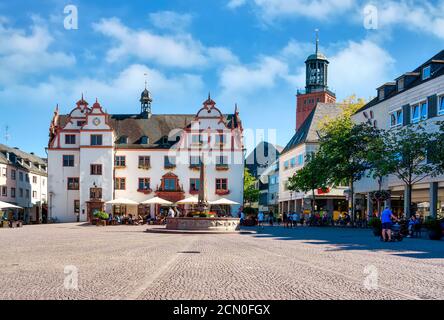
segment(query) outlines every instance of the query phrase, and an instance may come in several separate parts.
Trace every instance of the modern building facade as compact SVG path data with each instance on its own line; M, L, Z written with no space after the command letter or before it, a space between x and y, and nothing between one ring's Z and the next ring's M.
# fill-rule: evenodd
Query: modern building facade
M396 130L405 126L421 123L430 131L437 130L436 121L444 121L444 50L443 50L410 72L405 73L397 78L393 82L389 82L377 88L377 97L364 106L352 117L356 123L367 122L381 129L390 130ZM418 211L422 211L425 216L430 215L436 216L437 213L443 213L444 205L444 175L432 178L426 178L413 187L412 201ZM390 205L396 213L404 213L407 205L404 194L405 188L401 180L392 175L383 178L382 189L391 192ZM376 209L375 205L372 200L371 192L379 190L377 181L369 178L364 178L355 183L355 192L363 201L367 214L371 215Z
M45 159L39 157L32 153L27 153L19 149L0 144L0 200L17 205L24 208L23 212L20 212L20 217L16 217L25 222L23 223L36 223L47 222L47 163Z
M299 170L304 166L307 155L317 152L319 148L319 139L318 132L320 123L328 117L331 119L341 114L342 110L339 104L330 104L318 103L303 124L295 134L284 149L279 159L279 212L284 213L295 212L307 214L311 212L311 204L312 196L311 192L296 192L288 189L288 180ZM344 192L347 188L345 187L335 187L324 190L315 190L316 204L315 211L326 212L336 219L340 212L346 211L346 204Z
M174 202L193 195L197 195L200 188L205 187L207 200L212 201L224 197L239 203L243 203L243 185L244 151L242 132L242 125L237 107L233 114L222 114L209 95L195 114L153 114L151 108L152 100L150 92L146 88L141 94L139 114L107 114L97 100L91 108L83 98L77 102L76 106L68 115L60 115L57 108L51 123L48 156L49 182L49 203L50 215L61 221L88 221L96 210L119 210L113 213L123 213L136 215L155 215L154 206L112 207L104 203L111 200L121 198L129 199L139 203L156 196ZM200 164L203 160L205 165L206 179L206 187L200 184ZM238 206L227 208L231 213L236 213Z

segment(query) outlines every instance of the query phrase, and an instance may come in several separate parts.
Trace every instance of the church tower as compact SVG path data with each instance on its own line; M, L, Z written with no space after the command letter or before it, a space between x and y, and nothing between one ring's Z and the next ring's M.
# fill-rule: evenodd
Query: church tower
M297 95L296 118L296 131L299 129L318 102L327 103L336 103L336 95L328 89L327 81L328 77L328 66L329 62L325 56L319 52L319 41L318 32L316 29L316 48L315 53L310 55L305 61L306 67L306 83L305 90L299 91L299 89Z

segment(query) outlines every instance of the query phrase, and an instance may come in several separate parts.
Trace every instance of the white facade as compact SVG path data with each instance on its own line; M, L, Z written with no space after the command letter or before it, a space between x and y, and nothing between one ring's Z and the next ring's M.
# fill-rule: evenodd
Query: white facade
M21 218L25 223L39 223L45 220L47 199L47 166L46 161L38 157L33 154L29 154L18 149L0 145L0 200L20 206L24 208Z
M62 222L77 221L88 221L93 210L103 208L108 212L112 213L112 206L104 203L111 200L122 198L133 200L139 203L157 196L174 202L198 193L191 189L191 179L199 179L200 173L199 168L190 166L191 157L203 157L205 165L206 192L207 200L212 201L224 197L241 204L243 200L243 179L244 157L241 122L237 110L231 115L223 115L209 97L204 103L203 107L194 115L119 115L107 115L96 101L91 109L82 98L69 116L60 116L57 109L51 125L51 139L48 154L50 209L51 216ZM126 214L138 215L142 207L128 205L126 209ZM100 199L92 199L91 188L100 188L101 194ZM165 162L166 155L175 159L175 165L169 167ZM100 165L101 174L93 174L93 166ZM140 165L141 157L147 157L148 165ZM140 178L149 183L140 189ZM153 217L156 207L151 206L148 210ZM236 213L239 206L231 206L231 213ZM97 136L101 136L100 143L95 140ZM70 188L75 190L68 190L68 182L71 182ZM76 136L66 138L66 135Z
M442 62L434 63L433 59L413 72L404 74L394 83L390 84L393 91L388 96L384 91L384 86L378 89L378 97L374 100L380 100L365 107L353 116L353 120L357 123L370 122L383 130L395 130L407 124L416 123L413 108L417 105L424 104L424 116L419 120L429 132L437 130L436 121L444 121L444 76L442 72ZM429 213L430 207L438 207L439 211L444 204L444 175L434 177L428 177L413 187L412 202L417 204L421 203L429 205L425 213ZM394 175L389 175L383 179L382 189L391 191L392 201L404 198L405 187L403 182ZM370 214L374 208L368 196L369 193L378 190L379 186L376 180L365 177L355 183L355 190L357 194L367 195L367 207ZM431 63L436 70L433 74L442 73L438 76L433 76L429 79L422 79L422 69ZM418 85L412 86L404 85L408 76L416 82L420 81ZM406 204L399 203L395 209L400 212L404 209ZM399 121L392 122L391 114L399 116ZM430 206L431 198L435 203ZM444 51L439 54L444 56Z

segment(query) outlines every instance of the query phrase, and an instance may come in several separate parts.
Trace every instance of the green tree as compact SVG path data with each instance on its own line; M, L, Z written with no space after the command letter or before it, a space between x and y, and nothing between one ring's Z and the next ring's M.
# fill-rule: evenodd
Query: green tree
M386 199L387 195L390 195L387 192L382 190L383 179L388 175L394 172L395 168L394 169L393 163L385 160L385 155L389 154L389 149L384 138L385 131L372 127L368 129L368 133L371 137L369 140L367 151L364 155L365 158L368 163L369 169L367 173L367 177L369 177L377 181L378 185L378 190L372 193L377 202L377 210L379 215L381 212L381 203L382 199Z
M251 207L251 204L258 201L259 197L259 191L256 187L256 184L257 180L252 176L247 168L245 168L244 171L244 200L243 198L244 206L247 202Z
M409 125L396 130L389 130L385 132L384 136L386 151L383 155L383 160L387 162L387 166L392 169L395 176L404 182L406 190L405 199L407 205L405 209L405 214L408 218L411 214L411 204L412 190L413 186L428 177L440 174L440 167L438 158L428 151L435 149L434 144L436 141L436 135L432 133L427 132L425 128L421 125Z
M362 178L367 169L371 169L366 157L370 143L375 136L375 132L373 127L366 123L354 124L349 116L344 115L337 118L327 123L321 131L320 144L320 149L326 157L326 169L329 174L328 178L329 184L336 185L347 183L350 188L349 208L351 207L352 219L355 219L354 192L354 183Z
M327 177L328 175L325 169L327 167L325 163L326 159L321 151L316 153L307 154L305 163L304 167L297 171L288 181L288 189L293 191L306 193L312 191L311 211L313 215L314 211L316 203L315 189L324 189L327 184Z

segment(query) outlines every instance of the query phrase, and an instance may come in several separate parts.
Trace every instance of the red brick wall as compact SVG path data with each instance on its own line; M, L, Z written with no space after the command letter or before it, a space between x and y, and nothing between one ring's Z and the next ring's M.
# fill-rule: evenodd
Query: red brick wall
M296 130L298 130L303 123L311 112L318 102L327 103L336 103L336 98L326 91L322 92L316 92L304 94L297 95L296 116ZM305 100L305 105L304 103Z

